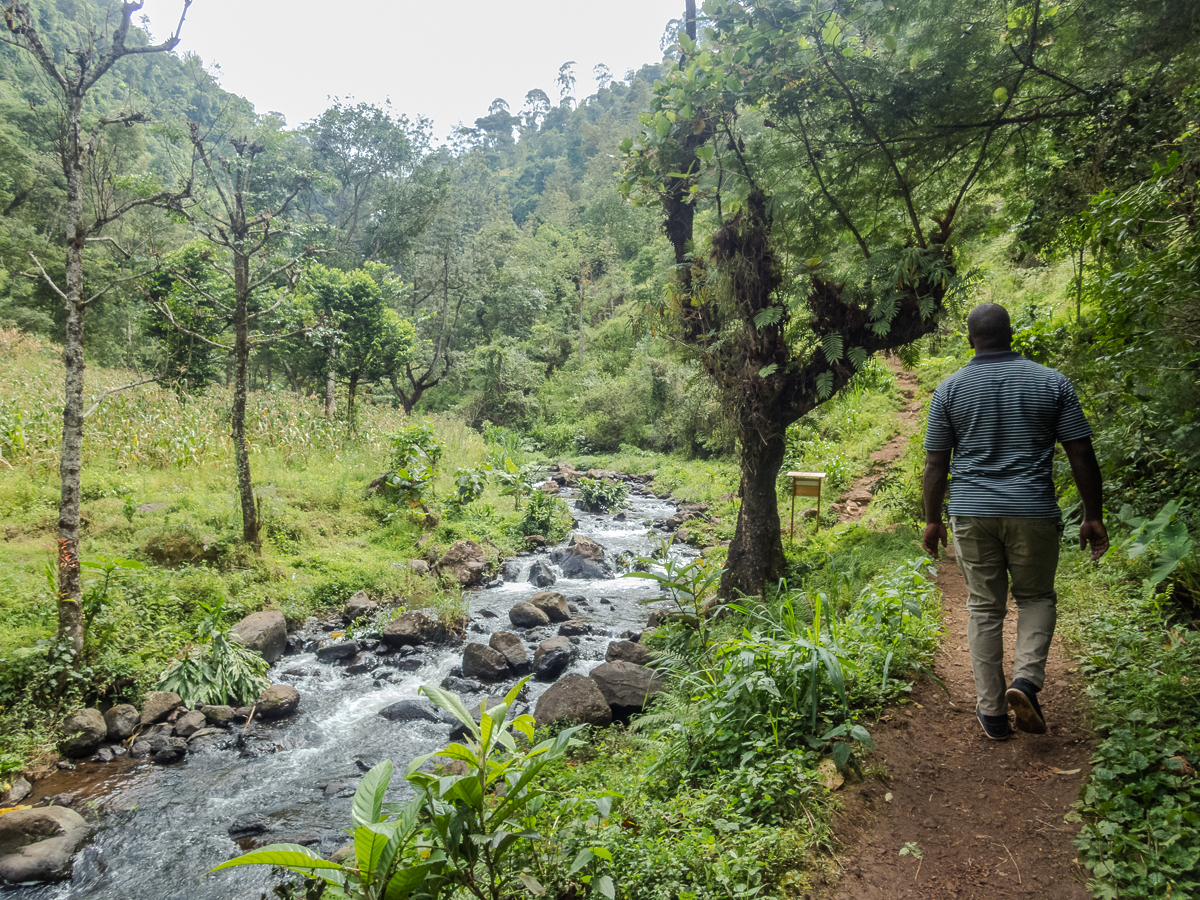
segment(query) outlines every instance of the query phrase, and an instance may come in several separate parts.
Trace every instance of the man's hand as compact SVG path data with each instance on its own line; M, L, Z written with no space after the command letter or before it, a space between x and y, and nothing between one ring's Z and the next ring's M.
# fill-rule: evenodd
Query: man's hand
M945 523L928 523L925 527L923 538L923 547L935 560L939 558L938 548L939 542L942 547L947 547L948 535Z
M1109 541L1105 525L1102 520L1097 519L1093 520L1084 520L1080 527L1080 549L1084 549L1085 545L1090 545L1092 560L1097 561L1105 554L1109 547ZM925 533L928 534L929 525Z

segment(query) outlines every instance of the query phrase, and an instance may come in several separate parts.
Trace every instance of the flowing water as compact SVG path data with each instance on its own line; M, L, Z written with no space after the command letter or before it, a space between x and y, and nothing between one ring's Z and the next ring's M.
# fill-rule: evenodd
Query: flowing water
M92 839L76 857L71 881L62 884L0 889L11 900L90 898L110 900L198 900L202 898L250 900L268 892L275 879L267 867L248 867L204 875L214 866L242 852L230 835L231 826L253 823L264 832L257 842L305 842L326 856L346 842L352 792L364 768L389 757L396 765L391 798L404 797L403 771L410 759L445 745L450 727L429 722L390 722L376 713L399 700L416 698L420 685L439 683L461 659L462 648L442 647L424 653L420 669L410 672L392 671L392 681L378 681L378 671L347 677L341 667L320 663L312 653L284 657L270 674L271 681L292 683L301 693L301 710L286 723L252 725L253 734L240 752L227 736L193 752L181 763L166 767L123 760L109 765L87 762L72 777L88 772L98 824ZM626 630L641 630L648 613L640 601L657 596L654 581L623 577L591 581L560 578L551 589L580 600L578 618L591 623L592 634L579 638L578 655L568 672L585 674L603 661L608 643ZM650 520L674 514L674 504L634 493L624 508L625 517L579 513L576 532L602 544L610 560L624 553L647 557L657 544L647 533ZM549 562L548 552L518 557L522 572L516 580L468 595L472 622L466 638L486 643L488 632L513 629L506 614L512 605L540 590L525 580L534 560ZM529 706L548 685L530 681ZM303 675L285 675L286 670L305 670Z

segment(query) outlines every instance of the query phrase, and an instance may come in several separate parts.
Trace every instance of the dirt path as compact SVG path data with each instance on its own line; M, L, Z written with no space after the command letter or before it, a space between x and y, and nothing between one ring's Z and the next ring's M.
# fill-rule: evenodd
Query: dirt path
M893 710L871 729L878 749L867 763L887 770L883 780L872 777L843 793L843 809L835 821L839 871L814 896L820 900L886 900L911 897L926 900L1000 900L1037 895L1052 900L1089 900L1085 875L1076 862L1072 840L1078 827L1063 822L1079 793L1093 747L1073 662L1056 636L1050 653L1045 687L1040 697L1050 728L1045 736L1018 735L1005 743L986 739L975 717L975 691L967 644L966 586L952 556L940 562L937 583L942 592L948 634L933 663L936 680L923 676L914 685L911 704ZM913 376L898 372L898 379L910 402L902 415L906 430L874 455L884 466L896 459L919 419L920 404ZM853 486L843 505L845 520L858 519L869 500L870 487L883 472L877 470ZM1005 623L1006 646L1010 654L1015 631L1015 610Z

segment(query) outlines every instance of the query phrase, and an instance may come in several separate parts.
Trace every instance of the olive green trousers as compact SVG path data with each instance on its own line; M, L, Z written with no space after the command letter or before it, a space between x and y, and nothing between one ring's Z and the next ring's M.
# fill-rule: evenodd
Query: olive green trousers
M968 640L976 686L978 711L986 715L1005 715L1007 711L1003 629L1010 585L1017 612L1017 625L1012 678L1024 678L1040 689L1044 685L1046 662L1056 622L1056 596L1054 584L1063 527L1060 519L952 516L951 525L956 556L968 589Z

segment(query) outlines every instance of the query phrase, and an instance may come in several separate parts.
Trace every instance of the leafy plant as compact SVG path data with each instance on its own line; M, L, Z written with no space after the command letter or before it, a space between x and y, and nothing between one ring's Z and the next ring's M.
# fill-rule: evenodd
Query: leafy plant
M103 573L101 578L84 581L85 589L82 600L85 634L95 618L104 610L115 575L119 570L132 571L144 570L146 564L136 561L117 557L109 558L98 556L94 561L81 561L81 567L99 571Z
M231 633L221 625L225 599L223 595L215 604L199 604L206 614L197 628L200 646L165 670L156 686L157 690L176 692L187 706L194 708L204 705L245 705L252 701L269 686L265 674L270 666L260 654L234 641ZM208 649L201 649L206 642Z
M400 900L464 896L485 900L500 900L524 889L539 895L545 890L522 862L521 849L541 836L530 827L530 816L545 794L539 778L547 765L581 742L572 737L582 726L571 727L525 751L518 748L518 738L533 743L535 721L526 714L509 721L507 716L525 684L524 680L512 688L500 704L481 707L478 723L458 696L427 685L421 689L434 703L452 713L468 731L465 740L411 761L405 777L418 796L403 805L383 802L394 770L390 760L372 767L359 785L352 804L353 863L345 865L325 860L307 848L291 844L271 845L217 866L213 871L243 865L278 865L327 884L321 897L358 900ZM457 761L467 770L461 775L435 775L421 770L433 758ZM595 881L598 891L610 900L616 895L610 876L604 875ZM572 871L579 872L593 861L595 855L577 858Z
M553 521L558 505L557 499L551 494L538 490L533 490L518 522L517 529L521 535L538 535L549 536L553 529Z
M487 470L469 467L456 469L453 477L454 491L452 502L460 506L464 506L474 502L482 496L486 488L487 482Z
M686 563L669 555L674 536L660 539L659 548L651 558L639 558L635 561L644 570L627 573L625 577L645 578L657 582L664 592L662 596L641 600L642 604L669 600L675 608L669 620L682 627L685 639L681 648L690 653L704 652L709 646L709 625L704 606L715 597L722 570L701 557Z
M596 479L584 477L578 480L578 487L580 498L592 511L598 511L609 510L620 506L628 496L628 488L624 482L607 479Z
M530 464L524 464L518 465L511 457L505 457L502 466L492 470L500 486L499 488L501 496L512 496L514 500L514 509L519 510L521 498L533 492L535 488L533 481L534 466Z
M1153 547L1156 552L1152 568L1144 583L1147 588L1155 588L1173 575L1187 586L1195 596L1200 590L1200 568L1191 558L1195 545L1181 516L1181 505L1177 499L1172 499L1152 518L1137 517L1127 503L1118 514L1122 522L1132 529L1132 534L1122 546L1129 558L1135 560Z

